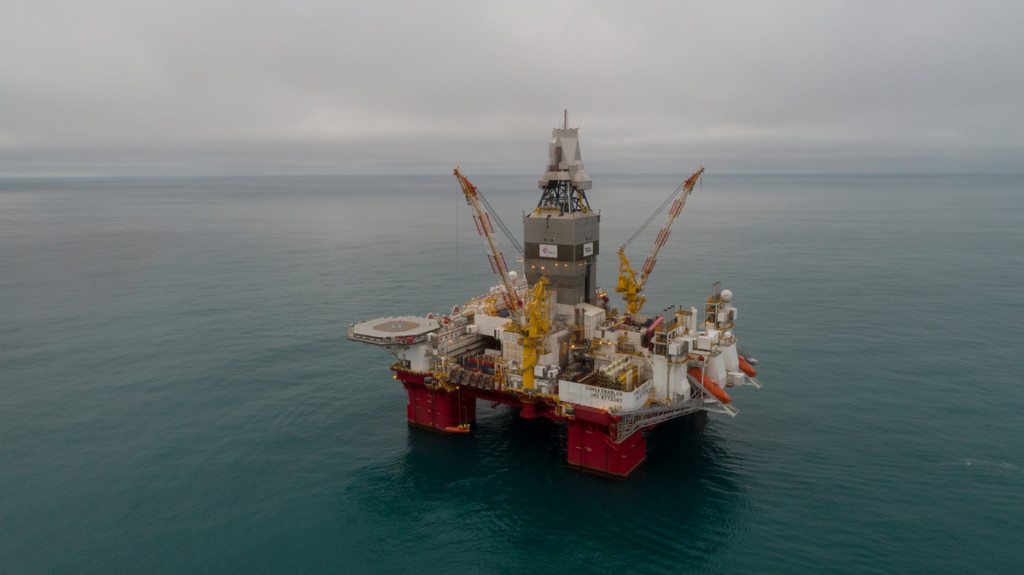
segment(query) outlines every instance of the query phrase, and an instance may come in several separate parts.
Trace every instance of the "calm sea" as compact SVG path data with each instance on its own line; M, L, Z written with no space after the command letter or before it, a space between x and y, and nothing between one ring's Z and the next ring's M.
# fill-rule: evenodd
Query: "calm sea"
M1024 353L1024 176L717 175L711 170L690 199L648 285L648 310L701 304L717 279L734 292L741 346L759 358L764 389L742 388L733 393L739 417L694 417L659 426L650 435L647 464L628 482L611 481L567 469L563 429L551 422L520 420L506 408L480 404L478 429L470 436L440 437L405 425L405 393L388 370L390 355L344 338L349 323L385 315L442 313L495 283L455 181L448 173L419 177L0 180L0 573L444 573L593 572L626 573L1018 573L1024 570L1024 393L1020 376ZM596 176L590 203L603 214L599 283L614 288L615 250L688 173L664 177ZM465 170L520 238L520 214L537 204L536 176L477 176ZM660 221L630 248L636 260L644 257Z

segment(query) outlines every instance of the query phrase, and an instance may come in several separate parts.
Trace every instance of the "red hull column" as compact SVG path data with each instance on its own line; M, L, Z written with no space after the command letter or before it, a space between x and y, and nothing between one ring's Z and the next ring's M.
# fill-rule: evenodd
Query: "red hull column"
M458 391L448 391L442 388L429 387L424 384L421 378L400 373L399 377L408 393L407 418L410 425L443 433L447 433L461 425L475 422L476 410L476 399Z
M599 423L582 419L567 421L568 431L568 462L570 466L601 475L624 478L632 474L646 459L646 440L641 432L637 431L620 443L615 443L610 436L610 427Z

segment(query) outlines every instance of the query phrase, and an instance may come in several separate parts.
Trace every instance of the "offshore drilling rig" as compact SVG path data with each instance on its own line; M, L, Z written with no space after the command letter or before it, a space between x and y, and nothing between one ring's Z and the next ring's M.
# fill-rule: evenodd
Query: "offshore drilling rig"
M760 388L753 359L738 351L734 330L737 314L730 291L715 283L702 311L671 307L658 316L643 315L644 288L675 221L704 171L702 166L673 192L649 220L618 249L619 267L616 291L622 294L625 309L621 312L611 305L606 292L596 287L596 264L600 249L600 215L591 209L586 193L593 186L581 159L577 128L569 128L567 120L552 132L547 164L539 180L540 201L523 219L523 271L511 270L497 241L493 224L508 233L480 191L456 168L454 173L500 283L441 317L386 317L353 324L348 331L349 339L383 347L395 357L391 369L408 392L408 424L442 433L471 433L476 416L477 399L514 407L523 418L545 418L566 423L569 466L612 477L628 477L646 458L646 431L665 421L699 411L723 413L734 417L738 412L725 388L744 385ZM624 250L667 207L669 213L640 272L635 272Z

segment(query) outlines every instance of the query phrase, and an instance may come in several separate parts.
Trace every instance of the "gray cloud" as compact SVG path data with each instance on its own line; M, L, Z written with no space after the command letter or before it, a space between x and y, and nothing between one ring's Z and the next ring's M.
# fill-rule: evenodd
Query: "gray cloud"
M90 2L13 0L0 20L0 173L358 173L435 171L459 162L480 171L536 171L545 153L545 138L568 106L571 124L583 127L582 148L589 171L680 170L680 164L715 163L719 171L881 170L1019 171L1024 147L1024 76L1016 27L1024 18L1024 5L1014 2L821 3L817 2L566 2L293 2Z

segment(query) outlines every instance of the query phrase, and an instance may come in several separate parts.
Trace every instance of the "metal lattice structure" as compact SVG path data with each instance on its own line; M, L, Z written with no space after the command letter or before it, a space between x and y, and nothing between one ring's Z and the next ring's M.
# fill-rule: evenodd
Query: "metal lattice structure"
M538 211L557 210L560 214L580 212L587 213L591 211L587 197L583 191L569 185L569 181L561 180L552 182L544 189L537 207Z

